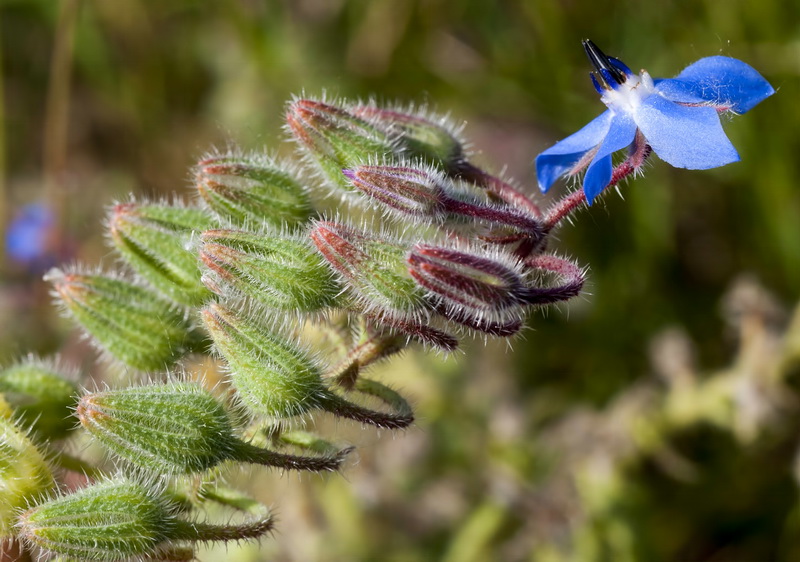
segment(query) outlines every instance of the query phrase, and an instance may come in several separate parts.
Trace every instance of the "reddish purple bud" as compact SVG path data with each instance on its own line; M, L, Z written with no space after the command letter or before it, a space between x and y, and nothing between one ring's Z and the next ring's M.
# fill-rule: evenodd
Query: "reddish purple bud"
M487 204L453 189L451 181L434 172L407 167L379 166L360 166L342 170L353 186L367 195L381 202L389 208L402 214L420 218L428 218L443 223L454 220L455 224L463 224L465 219L483 222L492 229L482 239L493 243L504 244L527 241L532 250L543 240L544 230L541 221L529 214L512 207Z
M517 296L523 285L519 274L506 266L488 258L453 249L422 244L415 244L407 260L410 273L425 288L460 305L478 308L484 307L488 308L503 307L518 302Z
M508 336L519 330L522 325L523 309L520 297L525 288L521 274L510 267L495 260L459 250L417 243L412 249L407 261L411 275L419 284L433 294L437 303L437 312L453 321L493 335Z
M349 179L352 185L367 195L402 213L418 217L434 217L443 211L443 189L432 175L423 171L408 167L372 166L359 166L355 168L342 170L343 174Z
M548 287L541 287L537 288L527 287L520 293L520 298L525 304L538 305L543 305L571 299L579 294L585 281L585 274L583 270L571 261L552 255L541 254L527 259L524 263L528 267L552 273L556 275L560 284Z

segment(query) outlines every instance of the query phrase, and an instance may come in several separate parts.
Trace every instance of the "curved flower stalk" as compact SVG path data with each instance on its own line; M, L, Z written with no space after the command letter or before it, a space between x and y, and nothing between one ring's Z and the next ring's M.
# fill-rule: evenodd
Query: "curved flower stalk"
M536 159L539 188L545 193L561 175L572 176L584 171L583 190L588 204L604 189L622 179L613 175L612 153L628 148L628 155L621 169L627 175L639 169L652 151L667 163L679 168L706 169L722 166L739 160L739 155L723 131L719 117L721 113L744 113L774 93L772 86L755 70L744 62L724 56L706 57L688 66L675 79L653 79L647 71L636 74L618 59L606 55L589 40L584 40L584 48L595 70L591 74L592 81L608 110L577 132L538 155Z
M586 268L549 251L553 228L583 202L639 169L652 151L673 166L711 168L739 158L719 125L718 112L745 112L773 91L747 64L722 57L702 59L671 80L652 80L646 72L637 75L587 41L584 45L596 70L592 77L609 110L580 131L537 157L539 186L545 190L560 176L586 171L583 189L542 210L525 192L471 163L458 126L427 112L298 98L288 105L287 124L306 167L238 150L210 153L195 166L197 203L125 203L114 206L108 219L109 237L127 272L98 273L79 266L47 275L62 306L106 356L138 373L147 373L147 381L76 395L74 380L45 363L27 361L0 373L0 409L6 463L0 462L0 531L33 550L68 559L113 560L191 560L202 542L257 539L272 529L273 521L264 505L220 483L228 466L246 464L315 472L338 471L352 448L336 446L315 433L314 418L320 413L368 426L402 430L415 421L408 399L364 370L392 358L414 342L443 353L455 350L463 337L509 338L523 330L532 310L577 297L584 286ZM60 447L80 430L87 432L127 476L108 477L101 466L68 456ZM186 356L213 356L224 381L216 388L204 388ZM217 525L196 522L212 502L248 514L246 523ZM51 464L96 482L45 501L59 485ZM344 202L333 218L315 207L309 189L335 194ZM368 222L347 215L351 206L385 211ZM304 343L310 326L329 334L317 350ZM628 158L613 169L612 153L627 148ZM166 371L175 369L189 376L177 383Z

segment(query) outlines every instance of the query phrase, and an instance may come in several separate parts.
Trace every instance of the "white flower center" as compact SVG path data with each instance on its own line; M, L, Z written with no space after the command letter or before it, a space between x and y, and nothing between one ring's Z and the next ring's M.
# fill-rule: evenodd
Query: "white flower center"
M617 112L632 113L636 111L643 100L653 94L655 90L653 80L647 71L642 70L640 75L633 74L629 75L624 83L615 88L606 91L602 94L601 99L612 111Z

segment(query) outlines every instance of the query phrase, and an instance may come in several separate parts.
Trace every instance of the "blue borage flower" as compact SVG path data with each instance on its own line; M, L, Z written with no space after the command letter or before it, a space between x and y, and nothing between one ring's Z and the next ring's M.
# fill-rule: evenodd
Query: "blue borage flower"
M752 67L738 60L722 56L714 56L701 59L687 67L674 79L652 79L644 69L637 75L618 59L607 56L589 40L584 40L583 45L595 69L590 75L602 101L610 108L576 133L564 139L536 157L538 186L545 193L561 175L571 176L586 170L583 185L586 200L590 203L604 188L620 179L612 176L612 153L628 147L629 152L623 168L625 176L641 167L651 150L663 160L676 167L691 169L708 169L739 161L739 155L723 131L719 117L722 112L744 113L775 92L773 87Z
M22 207L11 221L6 231L5 246L8 257L14 262L32 269L43 270L51 266L55 258L55 238L56 218L53 209L44 203L32 203Z

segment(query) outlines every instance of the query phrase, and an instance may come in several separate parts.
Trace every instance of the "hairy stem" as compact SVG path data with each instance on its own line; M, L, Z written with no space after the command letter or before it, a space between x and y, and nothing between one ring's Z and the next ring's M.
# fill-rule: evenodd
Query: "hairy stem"
M606 192L608 188L617 184L640 168L653 150L644 140L638 131L637 136L632 146L632 150L627 159L613 169L611 179L605 188L601 191L601 195ZM558 225L563 219L569 216L578 208L586 202L585 194L582 187L558 201L547 210L544 219L544 226L546 232Z
M509 204L529 212L534 217L539 219L542 215L542 211L530 198L509 184L496 177L491 175L468 162L464 161L458 164L457 169L450 171L457 177L473 183L484 188L491 194L497 198Z
M254 446L246 442L240 441L232 454L233 459L243 462L271 466L287 470L302 470L314 472L330 472L338 470L345 458L354 448L350 447L341 450L334 455L324 456L306 456L285 454Z

